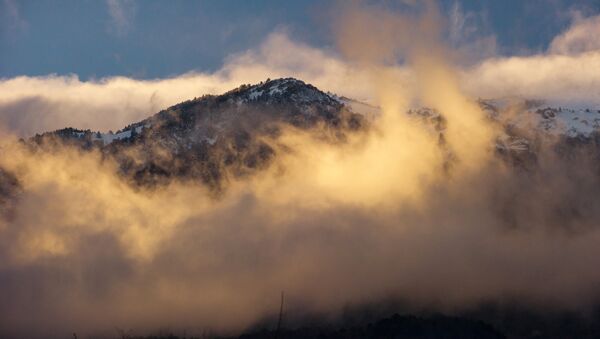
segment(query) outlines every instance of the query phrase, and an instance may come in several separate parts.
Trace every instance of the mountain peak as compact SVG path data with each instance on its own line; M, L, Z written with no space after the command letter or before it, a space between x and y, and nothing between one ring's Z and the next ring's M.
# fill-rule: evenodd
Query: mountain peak
M323 92L316 87L294 78L289 77L287 78L270 79L253 85L243 85L231 91L224 94L224 96L230 96L243 102L258 102L275 103L285 101L303 105L317 103L336 106L342 103L335 97Z

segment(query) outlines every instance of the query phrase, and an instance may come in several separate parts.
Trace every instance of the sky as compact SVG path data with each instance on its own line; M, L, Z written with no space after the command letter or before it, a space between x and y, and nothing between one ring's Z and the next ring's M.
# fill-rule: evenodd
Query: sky
M120 75L138 79L147 79L171 77L190 72L211 72L220 68L232 56L246 51L261 43L273 32L284 32L292 39L322 49L335 49L335 39L331 29L331 14L341 2L309 0L289 1L265 0L241 1L174 1L97 0L35 1L0 0L0 78L8 78L22 75L33 76L74 74L84 80ZM474 39L481 36L493 37L488 42L489 53L497 55L527 55L546 50L554 37L569 26L576 16L595 16L600 10L600 0L501 0L441 0L440 6L452 22L448 34L450 39ZM385 6L402 6L402 1L376 1ZM452 29L461 29L460 35L452 33Z

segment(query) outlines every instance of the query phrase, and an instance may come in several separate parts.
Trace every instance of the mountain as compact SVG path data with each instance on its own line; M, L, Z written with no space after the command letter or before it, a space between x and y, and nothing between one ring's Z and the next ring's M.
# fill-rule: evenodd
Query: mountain
M203 182L214 192L221 192L231 179L247 176L268 167L279 152L286 152L286 148L278 142L283 129L294 128L309 131L330 142L344 142L348 134L367 130L379 114L379 108L347 98L324 92L311 85L292 78L283 78L252 85L244 85L221 95L207 95L172 106L144 120L132 124L112 134L68 128L36 135L25 143L42 150L65 144L87 150L98 149L104 157L116 160L122 177L134 185L150 187L167 183L173 180ZM552 142L558 152L567 155L573 147L596 147L600 138L600 110L545 107L540 101L505 99L501 100L478 100L479 105L489 118L502 132L497 136L495 145L497 156L518 167L531 169L535 167L538 155L543 145ZM408 115L420 120L442 136L445 129L445 117L435 110L427 108L415 108L408 111ZM5 175L0 175L7 178L3 185L10 188L14 181Z
M278 152L277 141L282 129L287 126L305 130L317 131L325 138L334 142L343 140L346 133L362 129L366 123L363 115L353 112L339 99L299 80L287 78L263 82L255 85L243 85L222 95L207 95L175 105L144 120L130 125L113 134L68 128L35 136L30 141L42 148L65 143L86 149L99 148L103 155L117 160L122 175L137 185L151 186L169 181L175 178L182 180L200 180L215 190L221 190L230 178L248 175L269 165Z

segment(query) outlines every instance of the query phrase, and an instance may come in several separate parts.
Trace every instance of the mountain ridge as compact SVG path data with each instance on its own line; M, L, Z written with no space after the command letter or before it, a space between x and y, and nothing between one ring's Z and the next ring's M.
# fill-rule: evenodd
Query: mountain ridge
M215 190L220 190L229 179L247 175L268 166L277 152L277 140L283 127L288 126L304 130L319 131L327 140L342 141L347 133L361 129L367 124L362 115L353 112L339 99L297 79L291 78L282 78L251 85L244 85L220 95L207 95L174 105L143 120L132 124L114 133L104 133L68 128L36 135L28 142L42 148L67 143L86 150L99 149L103 155L113 157L119 164L121 174L139 185L148 186L168 182L173 178L199 179ZM133 157L125 149L135 149L138 153Z
M282 149L277 141L285 126L306 130L320 134L332 142L343 142L347 134L367 129L380 114L378 107L322 91L315 87L295 78L279 78L252 85L245 84L219 95L206 95L179 103L138 122L133 123L114 133L105 133L76 129L70 127L37 135L24 142L43 148L66 144L78 147L84 150L99 149L103 156L115 159L124 178L137 185L151 187L178 179L201 181L215 191L223 190L230 179L249 175L267 167ZM582 109L552 108L539 101L525 100L516 103L508 100L477 100L479 107L502 131L496 138L494 146L498 155L514 165L531 168L536 165L539 144L548 139L564 139L564 145L600 142L600 110ZM408 110L407 114L433 127L433 131L443 136L446 120L438 110L422 107ZM510 116L510 111L516 109L521 113Z

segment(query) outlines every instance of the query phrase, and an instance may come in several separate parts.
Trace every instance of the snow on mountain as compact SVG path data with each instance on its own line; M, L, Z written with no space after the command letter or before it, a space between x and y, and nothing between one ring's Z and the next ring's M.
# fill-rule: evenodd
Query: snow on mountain
M126 130L121 131L116 133L102 133L98 132L92 134L92 141L102 141L103 145L107 145L111 143L116 140L123 140L131 138L133 135L141 133L145 126L139 126L135 127L132 127ZM79 137L83 137L85 133L79 132L78 135Z
M545 132L549 134L557 136L564 135L570 137L590 137L592 133L600 131L600 111L589 109L575 109L558 107L558 108L547 107L527 110L515 118L514 124L522 128L530 128Z
M323 92L311 85L307 84L300 80L292 78L281 78L283 79L268 80L255 85L245 85L224 94L225 95L229 94L235 96L238 103L245 103L254 101L271 102L276 102L284 100L298 104L310 104L319 103L332 105L341 103L332 95Z

